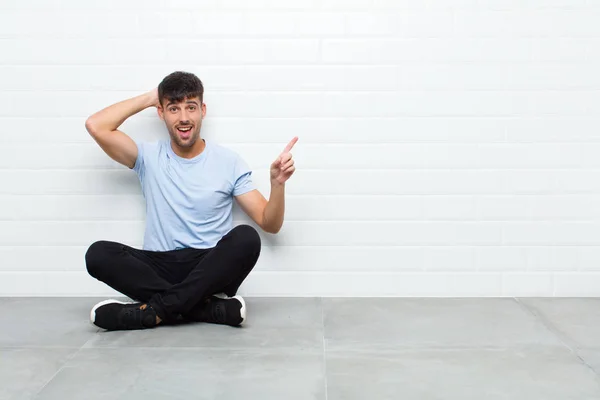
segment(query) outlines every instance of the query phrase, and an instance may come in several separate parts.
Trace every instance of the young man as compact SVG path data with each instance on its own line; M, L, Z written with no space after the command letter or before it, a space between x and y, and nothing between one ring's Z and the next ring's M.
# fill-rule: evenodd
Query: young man
M118 242L98 241L90 246L85 257L87 269L90 275L136 301L129 304L110 299L97 304L91 311L91 319L94 324L106 330L144 329L181 320L209 322L237 326L242 324L246 316L245 302L236 292L258 260L261 244L257 231L247 224L232 228L232 205L234 197L244 211L263 231L277 233L283 225L285 183L295 171L291 150L298 138L293 139L270 167L271 190L269 201L255 188L248 165L234 152L200 137L202 122L206 114L206 106L203 102L203 83L192 73L174 72L163 79L157 88L149 92L112 105L90 116L86 122L86 129L108 156L138 173L146 203L146 226L143 249L136 249ZM137 142L117 129L126 119L149 107L156 107L159 116L165 123L170 137L156 142Z

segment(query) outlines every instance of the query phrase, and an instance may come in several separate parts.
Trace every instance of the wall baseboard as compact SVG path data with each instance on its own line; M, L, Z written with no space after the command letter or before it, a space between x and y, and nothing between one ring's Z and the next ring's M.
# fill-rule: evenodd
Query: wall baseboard
M438 272L426 273L361 272L293 272L255 271L248 278L240 290L240 294L250 296L279 297L488 297L600 297L600 272L558 273L545 272L533 273L503 273L499 272L479 273L442 273ZM72 271L60 272L0 272L0 296L9 297L41 296L56 297L60 296L77 297L120 296L113 289L89 276L86 272Z

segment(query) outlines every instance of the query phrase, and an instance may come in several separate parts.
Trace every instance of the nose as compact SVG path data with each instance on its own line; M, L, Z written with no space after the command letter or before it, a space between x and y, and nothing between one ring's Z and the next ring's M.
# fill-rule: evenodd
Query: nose
M190 118L188 113L187 110L184 109L182 112L180 122L182 124L189 124L190 122Z

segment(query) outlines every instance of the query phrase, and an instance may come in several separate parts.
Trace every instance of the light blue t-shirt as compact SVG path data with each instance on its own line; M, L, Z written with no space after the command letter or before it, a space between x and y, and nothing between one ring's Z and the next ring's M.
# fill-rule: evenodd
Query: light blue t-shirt
M213 248L221 238L233 228L232 217L233 196L240 195L255 189L249 167L236 152L205 139L205 149L196 157L189 159L178 156L171 147L170 138L152 142L137 141L138 155L133 169L138 175L146 202L146 222L143 249L155 251L165 251L183 248Z

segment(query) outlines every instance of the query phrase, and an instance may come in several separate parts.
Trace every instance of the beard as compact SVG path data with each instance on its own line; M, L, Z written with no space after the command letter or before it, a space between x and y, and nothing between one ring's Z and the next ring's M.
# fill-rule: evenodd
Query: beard
M184 139L180 136L181 134L176 127L171 127L173 128L168 129L170 137L175 143L178 147L183 148L190 148L196 143L200 136L200 132L201 124L192 128L190 134L190 138Z

